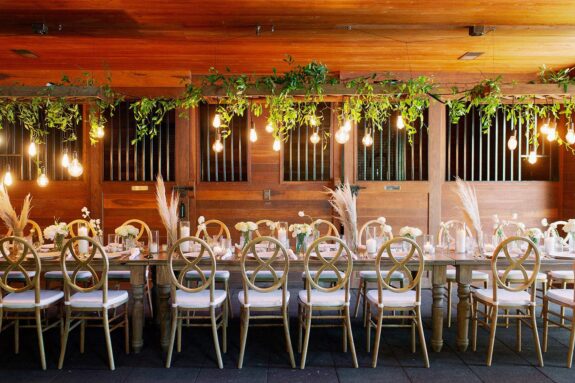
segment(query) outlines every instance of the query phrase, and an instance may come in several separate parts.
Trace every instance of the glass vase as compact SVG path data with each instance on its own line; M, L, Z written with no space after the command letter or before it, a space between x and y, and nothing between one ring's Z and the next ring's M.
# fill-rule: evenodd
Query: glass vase
M574 234L573 232L569 234L569 251L570 253L574 253L575 251L575 232Z
M64 242L65 236L61 234L56 234L54 240L54 246L56 250L61 251L62 251L63 248L65 243Z
M298 234L296 238L296 248L295 250L296 254L300 254L302 255L306 253L307 249L306 235L304 234Z
M123 238L123 244L124 250L129 250L136 247L136 241L135 237L129 236Z

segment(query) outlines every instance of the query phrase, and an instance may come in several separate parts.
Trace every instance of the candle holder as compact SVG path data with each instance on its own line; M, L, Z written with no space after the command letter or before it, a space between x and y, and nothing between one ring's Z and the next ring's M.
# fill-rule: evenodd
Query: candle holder
M190 221L180 221L179 235L179 239L187 237L189 237L191 233L191 230ZM184 253L190 252L190 243L187 241L185 241L180 244L180 250Z
M149 253L152 254L157 254L159 251L159 231L157 230L152 230L151 233L151 237L149 238L148 249Z
M283 246L287 248L289 247L288 242L288 223L283 221L276 223L276 236L278 240Z
M364 234L365 232L365 242L366 250L368 257L373 258L376 256L378 248L377 241L377 228L374 226L370 226L365 229Z
M464 222L455 226L455 252L458 253L466 253L467 247L466 248L467 230L466 225Z
M428 255L432 255L435 254L435 245L434 241L435 239L433 235L424 235L423 238L423 246L424 254Z

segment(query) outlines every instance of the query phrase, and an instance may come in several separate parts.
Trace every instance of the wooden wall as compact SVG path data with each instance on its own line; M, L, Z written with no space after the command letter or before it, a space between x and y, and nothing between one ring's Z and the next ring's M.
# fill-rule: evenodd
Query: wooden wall
M240 220L256 220L264 218L294 222L303 221L296 215L300 209L315 218L332 219L332 212L324 192L324 187L332 187L334 182L283 182L281 178L281 154L272 150L273 137L264 131L266 115L254 119L259 135L258 142L249 144L249 162L248 181L239 183L207 183L199 181L197 143L199 135L197 113L192 110L189 118L178 118L176 125L177 148L176 183L166 185L169 191L175 185L191 188L183 200L186 204L188 216L194 225L198 216L221 219L229 225L237 240L233 225ZM16 182L9 190L17 206L28 191L34 196L31 217L44 226L52 223L54 218L67 221L80 217L80 210L84 205L90 208L93 217L103 219L105 232L110 233L126 219L141 218L165 235L155 206L154 183L132 182L102 182L102 146L85 143L84 158L85 172L81 180L69 182L51 182L47 188L39 188L34 181ZM429 150L429 181L417 182L359 182L360 189L358 207L360 225L367 220L385 216L396 232L404 225L416 226L427 232L437 233L440 220L462 217L453 189L455 185L445 181L445 107L434 102L430 111ZM485 227L490 227L492 213L504 217L516 212L525 224L536 226L542 217L551 219L575 217L575 160L568 154L564 154L561 161L562 169L561 182L543 182L475 183L480 201L480 208ZM334 142L333 177L337 182L342 177L355 184L355 139L342 146ZM267 189L271 190L271 201L264 201L262 192ZM148 190L134 191L131 186L147 186ZM388 190L391 185L400 190Z

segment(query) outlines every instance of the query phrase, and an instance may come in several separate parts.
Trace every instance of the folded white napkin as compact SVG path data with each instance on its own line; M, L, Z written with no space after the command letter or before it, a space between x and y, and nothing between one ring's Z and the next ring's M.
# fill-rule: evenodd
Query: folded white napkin
M139 255L140 253L140 249L136 247L130 250L130 254L129 259L132 260L136 259Z

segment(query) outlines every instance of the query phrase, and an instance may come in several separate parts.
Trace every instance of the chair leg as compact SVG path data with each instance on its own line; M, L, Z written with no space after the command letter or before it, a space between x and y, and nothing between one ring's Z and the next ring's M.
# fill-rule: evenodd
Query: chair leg
M289 326L289 314L287 306L282 309L282 313L284 326L284 330L286 342L286 346L288 350L290 361L292 368L296 368L294 355L291 340Z
M85 334L86 322L85 320L81 320L80 323L80 353L83 354L85 350Z
M349 306L347 305L344 310L346 326L347 328L347 334L349 346L352 356L353 364L354 368L358 368L358 364L356 352L354 342L352 331L351 323Z
M223 367L223 363L220 348L218 335L217 324L216 315L214 306L210 306L210 313L212 332L214 344L215 349L219 368L222 369Z
M498 307L493 305L491 309L490 328L489 343L487 356L487 360L486 362L487 366L491 366L494 347L496 331L497 327L498 317Z
M20 322L17 318L15 321L14 328L14 347L15 351L14 352L15 354L19 354L19 332Z
M227 295L228 313L229 317L232 318L233 318L232 298L230 292L229 286L229 282L228 280L224 280L224 287Z
M447 286L447 327L449 328L451 327L452 307L452 293L453 283L448 281Z
M424 358L425 363L425 367L429 369L430 365L426 344L423 326L421 316L420 308L418 306L416 309L417 325L419 333L420 339L420 345L422 349L422 353Z
M46 370L46 362L44 346L43 335L41 316L41 312L39 308L36 308L35 313L36 326L37 332L39 352L41 361L41 365L43 370Z
M369 354L370 351L371 337L371 314L372 316L371 310L371 306L368 301L367 306L367 317L366 336L366 350Z
M364 326L366 326L367 322L366 318L367 314L367 280L363 280L362 288L363 304L363 318Z
M560 307L560 312L561 316L560 321L561 325L564 325L565 323L565 318L564 320L565 312L565 308L562 304ZM567 287L567 282L565 281L563 281L562 285L562 289L566 289Z
M475 298L471 307L472 330L472 336L471 341L472 351L476 352L477 340L478 316L478 302Z
M229 313L228 310L228 306L224 303L222 307L223 307L223 313L222 334L222 349L224 354L227 353L227 335L228 317Z
M151 279L147 277L146 284L146 289L145 293L147 297L148 304L150 312L150 315L153 319L154 315L153 309L152 292L151 294L152 289L152 285Z
M179 353L181 352L182 342L182 333L183 319L178 319L177 324L177 344L176 349L178 354ZM189 311L186 312L188 316L189 318L190 313Z
M359 313L360 299L361 301L362 294L362 290L363 278L360 277L359 280L357 296L356 302L354 308L354 318L357 318Z
M522 322L521 318L517 318L516 323L516 350L517 352L521 352L522 348ZM520 310L516 310L516 314L518 315L520 314Z
M303 325L303 310L302 306L304 305L298 303L298 353L300 353L300 355L302 351Z
M301 362L300 368L304 370L305 366L306 358L309 344L309 340L311 328L312 310L311 306L303 306L303 314L305 317L305 334L302 351Z
M567 360L567 368L571 368L575 344L575 315L572 315L571 320L571 325L570 338L568 355Z
M372 357L372 368L376 368L377 364L381 336L383 317L383 310L380 308L378 308L377 313L378 317L375 336ZM372 326L368 323L368 328ZM371 313L370 311L370 315L371 317Z
M344 313L345 312L341 311L339 313L344 319L342 322L342 350L345 354L347 351L347 329L346 327Z
M130 352L129 334L130 330L129 323L128 306L126 304L124 315L124 328L125 348L125 352L127 356Z
M65 356L68 338L68 335L70 330L71 312L71 308L67 306L65 316L65 322L64 331L62 332L61 343L61 349L59 361L58 365L58 369L62 369Z
M543 319L543 336L542 343L543 341L542 349L543 347L543 352L547 352L548 340L548 326L549 328L548 319L548 310L549 302L547 298L544 298L543 303L542 315Z
M536 350L540 367L544 367L543 357L537 328L536 313L535 307L530 307L529 310L530 310L531 318L531 325L533 334L533 338L535 343Z
M249 323L250 312L248 307L242 307L241 314L241 332L240 347L240 351L238 363L238 369L241 369L243 365L243 361L244 357L248 331Z
M107 348L110 370L115 370L113 351L110 332L108 310L104 308L103 313L103 322L106 344L106 348Z
M170 332L170 340L168 348L168 353L166 363L166 368L170 368L173 352L175 340L178 321L178 317L177 319L178 313L177 308L173 308L172 311L171 325Z
M416 321L417 320L413 319L411 321L411 352L414 353L416 352Z

